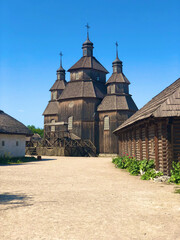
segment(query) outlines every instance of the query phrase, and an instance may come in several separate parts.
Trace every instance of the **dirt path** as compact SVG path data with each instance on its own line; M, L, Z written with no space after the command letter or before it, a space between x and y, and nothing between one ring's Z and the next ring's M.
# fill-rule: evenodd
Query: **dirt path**
M174 186L140 180L139 177L135 177L131 176L125 171L114 168L110 158L93 158L49 157L49 161L34 162L21 165L5 166L0 166L0 239L5 240L106 240L180 240L180 194L174 194Z

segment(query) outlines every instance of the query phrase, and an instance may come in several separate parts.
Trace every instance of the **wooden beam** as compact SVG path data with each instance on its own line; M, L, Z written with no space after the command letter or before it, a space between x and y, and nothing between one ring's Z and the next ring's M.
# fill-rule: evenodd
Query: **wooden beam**
M135 158L136 156L136 129L134 127L133 132L133 141L134 153Z
M142 129L140 126L139 131L139 144L140 156L140 160L142 160Z
M158 151L158 126L156 123L154 126L154 135L155 149L155 162L156 170L159 170L159 166Z
M148 160L149 159L149 155L148 142L148 126L146 123L145 130L145 140L146 154L146 159Z

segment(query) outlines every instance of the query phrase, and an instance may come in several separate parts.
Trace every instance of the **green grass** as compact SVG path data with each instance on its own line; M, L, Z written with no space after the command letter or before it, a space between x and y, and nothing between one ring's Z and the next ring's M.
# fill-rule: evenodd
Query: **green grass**
M175 192L175 193L180 194L180 187L176 187Z
M35 157L15 157L13 158L6 156L2 157L0 157L0 164L6 165L13 164L18 164L26 162L38 161L37 160Z

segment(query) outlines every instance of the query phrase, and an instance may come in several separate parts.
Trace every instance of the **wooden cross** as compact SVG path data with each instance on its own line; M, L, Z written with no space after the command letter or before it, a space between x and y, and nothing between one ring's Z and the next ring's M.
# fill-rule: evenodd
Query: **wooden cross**
M62 67L62 57L63 55L61 51L59 55L60 55L60 67Z
M118 45L117 40L115 44L116 46L116 58L118 58Z
M90 27L88 23L84 26L87 28L87 37L89 40L89 29Z

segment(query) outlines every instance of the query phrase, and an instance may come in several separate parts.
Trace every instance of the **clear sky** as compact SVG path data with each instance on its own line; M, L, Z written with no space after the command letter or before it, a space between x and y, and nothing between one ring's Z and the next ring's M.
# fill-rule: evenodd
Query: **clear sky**
M43 127L43 118L42 114L50 98L50 88L56 80L56 71L59 66L59 52L63 51L63 66L67 71L82 55L82 44L86 39L86 30L85 26L88 21L90 28L90 39L94 44L94 55L110 73L107 76L107 80L112 72L112 62L115 58L115 42L118 41L119 45L119 57L123 62L123 66L124 73L131 83L130 87L130 91L136 104L140 108L163 89L180 77L180 0L93 0L89 1L77 0L15 0L0 0L0 108L4 111L22 122L26 125L33 124L38 127ZM66 78L69 82L69 73L67 73Z

